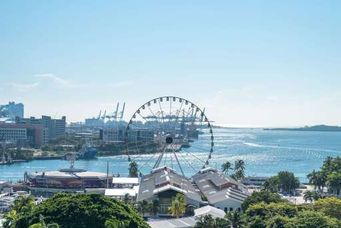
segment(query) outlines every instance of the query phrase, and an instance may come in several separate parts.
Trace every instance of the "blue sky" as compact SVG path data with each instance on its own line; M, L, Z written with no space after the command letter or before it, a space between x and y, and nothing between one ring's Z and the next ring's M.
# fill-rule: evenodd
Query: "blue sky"
M184 97L206 108L209 118L219 123L231 126L295 126L325 123L341 125L341 1L203 1L199 0L145 1L39 1L0 1L0 103L6 103L11 100L24 103L26 116L38 116L45 114L56 116L66 115L70 122L97 115L100 109L114 109L116 101L127 101L127 117L142 103L154 97L165 95L175 95Z

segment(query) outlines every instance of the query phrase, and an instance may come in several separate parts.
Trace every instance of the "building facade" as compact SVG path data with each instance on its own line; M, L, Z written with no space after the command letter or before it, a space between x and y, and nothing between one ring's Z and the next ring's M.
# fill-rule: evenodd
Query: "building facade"
M46 132L48 140L52 140L65 136L66 124L66 117L64 116L60 119L53 119L49 116L43 116L40 118L36 118L32 117L28 118L16 118L16 123L19 124L24 124L41 125L44 129Z
M230 177L226 176L219 172L215 169L208 167L200 171L192 177L194 184L197 186L201 193L207 201L208 204L225 211L225 212L232 211L241 211L241 205L245 199L249 196L249 194L244 186L240 183Z
M17 145L35 147L39 147L46 143L48 139L47 140L47 135L45 130L41 125L29 124L6 123L0 123L0 140L9 141Z
M150 174L146 175L141 178L139 192L137 198L138 202L144 200L150 202L154 200L158 200L160 204L159 213L158 211L159 216L170 216L169 211L169 207L171 206L172 200L178 193L183 194L185 198L187 206L186 210L192 210L192 211L196 208L200 207L203 203L200 193L192 184L190 180L185 177L178 174L172 169L168 167L161 167L153 170Z

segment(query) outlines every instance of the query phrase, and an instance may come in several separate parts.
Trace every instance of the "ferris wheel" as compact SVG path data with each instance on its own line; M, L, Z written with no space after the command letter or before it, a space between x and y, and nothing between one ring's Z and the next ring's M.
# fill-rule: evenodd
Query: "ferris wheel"
M179 97L171 96L164 96L150 100L138 108L132 116L127 125L125 133L126 151L129 162L135 161L138 165L139 172L143 174L155 169L166 166L180 173L185 176L189 174L195 173L209 165L209 161L213 153L214 139L212 127L210 122L206 116L205 112L196 105L188 100Z

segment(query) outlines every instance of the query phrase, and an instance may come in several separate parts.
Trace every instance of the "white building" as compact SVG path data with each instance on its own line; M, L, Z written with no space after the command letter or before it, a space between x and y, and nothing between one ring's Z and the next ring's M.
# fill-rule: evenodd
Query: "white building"
M138 178L124 177L113 177L112 182L112 186L110 189L106 189L105 191L105 195L112 198L119 199L123 199L127 196L131 199L136 199L139 189L139 180Z
M240 183L229 177L223 175L216 170L212 168L207 168L200 171L200 172L193 176L193 180L196 185L200 191L207 200L208 204L220 209L224 210L225 212L232 211L241 211L241 205L245 199L249 196L244 186Z

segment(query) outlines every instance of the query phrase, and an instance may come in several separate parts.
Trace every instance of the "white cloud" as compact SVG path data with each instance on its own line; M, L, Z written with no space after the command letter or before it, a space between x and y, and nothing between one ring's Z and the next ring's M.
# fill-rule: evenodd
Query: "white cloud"
M56 74L50 73L45 73L41 74L38 74L34 75L36 78L45 79L52 81L55 85L65 88L76 88L84 86L84 84L78 84L71 81L55 75Z
M7 83L5 84L11 87L16 90L20 91L21 92L26 92L30 91L35 88L39 86L40 84L39 82L36 82L32 83Z

